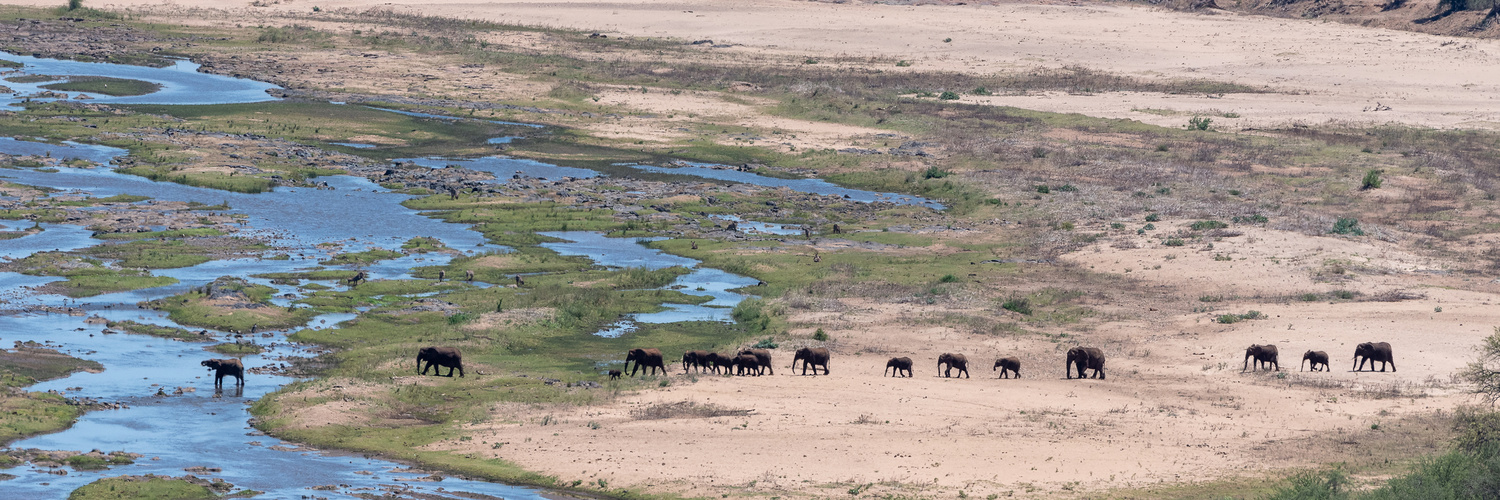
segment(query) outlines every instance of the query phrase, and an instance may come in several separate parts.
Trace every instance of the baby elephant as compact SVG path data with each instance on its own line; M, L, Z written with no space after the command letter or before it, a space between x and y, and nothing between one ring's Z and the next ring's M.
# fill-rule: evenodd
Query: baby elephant
M904 376L908 378L912 377L912 369L913 361L908 357L893 357L888 362L886 366L886 370L883 370L883 376L888 369L893 377L902 376L902 372L905 372Z
M222 379L226 376L234 376L237 380L237 386L244 386L244 368L241 362L237 359L210 359L201 362L200 366L207 367L215 371L215 388L222 388Z
M1015 378L1020 378L1019 370L1020 368L1020 362L1018 358L1012 357L1006 357L997 359L992 370L1000 370L1000 378L1010 378L1009 374L1013 373Z
M1303 360L1304 362L1311 361L1310 366L1310 371L1329 371L1328 359L1329 360L1327 353L1322 351L1315 351L1309 350L1304 355ZM1322 370L1319 369L1319 364L1322 364Z
M608 373L610 379L613 380L620 379L623 373L619 370L609 370Z

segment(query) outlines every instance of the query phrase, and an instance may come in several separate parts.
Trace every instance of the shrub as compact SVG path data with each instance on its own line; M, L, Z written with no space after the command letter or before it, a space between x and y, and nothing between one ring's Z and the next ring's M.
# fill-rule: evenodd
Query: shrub
M909 61L905 60L901 60L897 62L896 61L896 66L899 67L909 67L913 64Z
M1070 184L1065 184L1052 189L1061 192L1075 192L1079 190L1076 187Z
M1220 221L1212 220L1204 220L1195 222L1190 226L1192 230L1199 231L1227 228L1228 224Z
M1367 190L1380 188L1382 184L1381 173L1378 169L1372 169L1367 171L1362 181L1361 190Z
M975 95L984 96L992 95L993 94L984 87L979 87L970 92Z
M1147 222L1155 222L1160 221L1159 215L1155 213L1150 214L1146 215L1144 220Z
M1261 223L1266 223L1270 220L1263 215L1257 214L1247 216L1235 216L1230 220L1234 223L1240 224Z
M1035 185L1035 192L1043 194L1050 194L1050 188L1045 185Z
M931 166L923 172L924 179L944 178L951 175L951 172L940 168L936 166Z
M1122 223L1117 223L1111 223L1110 227L1117 230L1124 229L1125 225Z
M1305 293L1299 296L1300 301L1309 302L1319 301L1319 295L1314 293Z
M957 282L958 278L952 274L946 274L939 279L939 283L950 283Z
M1216 322L1223 324L1230 324L1235 323L1240 321L1241 319L1239 315L1233 314L1224 314L1216 317Z
M1025 315L1031 315L1033 312L1029 299L1024 297L1012 297L1001 304L1001 308Z
M1196 117L1190 118L1187 129L1192 130L1205 131L1210 130L1212 119L1207 117L1198 116Z
M1151 231L1157 229L1153 224L1148 223L1144 226L1143 226L1142 230L1137 233L1140 233L1146 231Z
M68 0L67 11L73 11L82 8L82 0Z
M1357 219L1351 218L1339 218L1330 231L1331 234L1362 236L1366 234L1363 229L1359 227Z
M1332 296L1339 299L1348 300L1354 298L1355 294L1354 292L1347 290L1338 290L1331 292Z
M453 325L458 325L472 321L474 317L468 313L460 312L447 317L448 324Z
M1185 241L1180 238L1169 238L1163 241L1163 245L1168 246L1176 247L1185 245Z
M1031 154L1033 158L1046 158L1049 153L1047 149L1043 147L1037 146L1032 149Z
M813 339L819 341L827 341L829 338L828 334L822 329L818 328L812 336Z
M961 97L957 93L950 91L943 91L938 98L940 100L957 100Z
M1210 303L1219 302L1223 300L1223 296L1202 296L1198 299L1202 302Z
M763 349L775 349L779 347L779 344L774 341L771 337L766 337L755 344L751 347Z

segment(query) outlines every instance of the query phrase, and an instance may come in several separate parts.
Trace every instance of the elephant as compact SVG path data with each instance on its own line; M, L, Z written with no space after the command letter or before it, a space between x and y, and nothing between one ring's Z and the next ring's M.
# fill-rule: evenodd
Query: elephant
M1309 350L1304 354L1303 361L1305 362L1310 360L1311 362L1309 367L1311 371L1325 371L1329 370L1327 353L1322 351L1313 351ZM1323 367L1322 370L1319 370L1318 366L1321 363ZM1301 364L1299 362L1299 372L1301 368Z
M760 361L759 357L752 354L742 354L735 358L736 375L745 375L747 372L756 376L760 376L762 374Z
M967 370L967 360L965 356L961 354L944 353L938 357L939 376L950 377L954 368L958 369L965 378L969 378L969 374ZM945 372L942 365L948 365Z
M1279 371L1278 350L1275 345L1262 345L1254 344L1245 351L1245 366L1242 367L1242 372L1248 368L1248 362L1253 358L1257 364L1257 370L1261 369L1266 365L1274 366L1275 371Z
M1094 369L1093 377L1101 380L1105 380L1105 357L1100 349L1089 347L1074 347L1068 351L1065 366L1065 370L1068 379L1072 379L1072 367L1076 366L1079 379L1090 378L1085 376L1085 369Z
M659 349L651 348L638 348L628 351L624 369L630 371L630 376L634 377L639 369L646 366L650 371L649 375L654 375L659 368L663 375L667 373L664 366L663 357ZM635 368L631 369L630 364L634 360L636 363Z
M621 378L622 374L621 370L609 370L608 375L610 380L616 380Z
M812 365L813 374L817 376L817 367L822 366L824 375L829 375L829 368L830 352L825 348L820 347L816 348L811 348L805 347L796 351L792 365L794 371L798 360L803 361L803 375L806 375L809 365Z
M455 367L460 377L464 377L464 369L462 365L462 356L459 349L450 347L442 347L428 346L420 349L416 359L420 375L425 375L428 369L432 368L435 375L440 375L440 367L451 368L446 377L452 377ZM423 361L427 363L424 367Z
M222 381L225 376L234 376L237 380L236 386L244 386L244 365L237 359L211 359L200 362L200 366L207 367L215 371L215 388L222 388Z
M465 269L465 281L472 282L475 278L475 273L471 270Z
M441 281L445 281L446 275L446 271L444 270L439 270L438 277L438 281L443 282Z
M708 366L708 358L709 352L701 350L685 351L682 358L682 365L684 369L684 373L688 373L690 368L697 367L701 373L703 368Z
M722 355L715 352L709 352L700 362L704 368L711 369L712 373L719 374L722 367L727 375L729 371L734 365L734 361L733 357Z
M885 371L890 369L892 377L901 376L901 371L905 371L905 377L912 378L912 371L913 361L908 357L893 357L887 362L886 369L882 371L885 376Z
M1020 362L1018 358L1012 357L1004 357L996 360L992 371L997 369L1000 370L1000 378L1010 378L1009 374L1014 374L1014 378L1020 378Z
M1366 361L1370 361L1371 371L1374 371L1373 366L1375 362L1380 362L1382 366L1380 371L1384 373L1386 364L1389 363L1392 371L1396 371L1393 359L1391 344L1384 342L1378 342L1374 343L1366 342L1357 345L1355 355L1356 368L1352 371L1362 371Z
M774 369L772 366L772 360L770 351L766 349L745 349L739 352L739 355L744 355L748 354L754 356L758 359L760 367L768 371L770 375L774 375Z

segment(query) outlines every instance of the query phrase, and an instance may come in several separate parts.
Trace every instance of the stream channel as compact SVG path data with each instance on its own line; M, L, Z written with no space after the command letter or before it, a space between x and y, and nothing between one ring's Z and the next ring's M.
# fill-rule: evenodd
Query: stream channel
M436 499L499 497L542 500L541 490L449 477L439 482L423 481L429 473L409 470L403 464L351 454L307 449L264 435L249 426L248 404L294 379L282 376L249 374L243 392L233 389L232 379L222 394L215 394L212 378L198 361L217 356L203 349L209 345L133 334L102 334L103 325L85 323L86 316L175 326L162 312L137 308L137 302L158 299L204 285L221 276L237 276L277 289L275 296L300 294L298 288L248 276L317 267L318 243L337 242L348 252L371 248L397 249L411 237L430 236L463 253L509 251L463 225L441 222L399 205L408 195L393 193L359 176L324 176L331 189L285 188L266 193L246 194L193 187L116 173L106 165L127 152L118 148L73 143L51 144L0 137L0 153L88 159L106 167L0 170L0 180L104 196L138 194L158 200L227 204L248 219L242 234L262 237L293 256L290 260L248 259L216 260L192 267L154 271L180 281L170 286L101 295L74 300L29 289L59 279L0 272L0 298L11 311L43 305L83 309L85 316L29 312L0 315L0 342L31 341L104 365L102 373L80 373L30 386L29 391L56 391L71 397L123 403L126 409L89 411L67 430L17 441L11 447L50 450L115 450L144 454L136 463L98 471L74 471L25 465L3 471L18 477L0 483L0 498L65 499L72 490L103 477L150 474L180 477L189 466L215 467L223 471L199 474L267 493L260 498L350 498L394 492ZM595 232L546 233L568 241L544 245L564 255L585 255L600 265L657 268L684 266L693 270L667 287L714 298L704 305L671 305L663 312L636 315L599 333L612 336L628 333L636 324L700 320L728 321L729 308L746 297L730 290L755 284L757 280L699 266L696 260L665 254L627 240L606 238ZM266 101L269 84L195 72L190 62L159 68L3 56L26 65L24 73L105 76L151 81L163 85L157 93L131 97L100 96L93 102L131 104L217 104ZM77 225L42 224L43 232L0 242L0 257L19 258L44 250L75 250L98 244L89 231ZM931 205L931 201L840 188L814 178L799 182L740 173L723 179L723 171L695 165L672 172L816 193L835 188L855 199ZM516 170L535 177L592 176L594 171L499 157L471 159L414 159L431 168L451 163L493 172L502 183ZM451 257L441 254L417 254L362 266L372 280L408 278L412 267L444 264ZM241 358L248 369L311 355L279 331L257 342L273 346L264 353ZM327 314L314 318L307 328L335 328L354 314ZM765 232L795 232L777 226L746 221ZM159 389L171 394L178 387L188 390L181 395L157 396ZM335 490L311 489L323 485L341 485ZM285 306L293 299L277 298Z

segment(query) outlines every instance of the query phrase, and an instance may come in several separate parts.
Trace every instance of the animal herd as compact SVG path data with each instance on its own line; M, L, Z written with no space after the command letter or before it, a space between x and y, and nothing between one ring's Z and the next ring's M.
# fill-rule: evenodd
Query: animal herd
M702 350L691 350L683 353L681 360L684 373L698 372L742 376L774 375L771 350L748 347L730 355ZM1066 378L1087 378L1106 379L1105 368L1106 357L1102 350L1094 347L1074 347L1067 351L1064 365ZM460 378L464 376L461 353L457 348L429 346L421 348L416 357L418 373L424 376L430 368L436 375L452 377L456 369ZM623 370L608 370L610 379L617 379L626 374L633 377L639 373L648 375L667 374L665 358L660 350L655 348L635 348L627 352ZM1395 371L1390 343L1367 342L1356 345L1354 371L1362 371L1367 361L1372 372L1377 361L1382 365L1379 371L1384 372L1387 364ZM794 352L791 368L794 372L801 361L802 367L801 375L806 375L810 369L815 376L821 367L822 375L828 375L831 355L828 349L820 347L803 347ZM1256 369L1280 369L1277 346L1255 344L1246 349L1243 371L1248 370L1253 358ZM938 376L969 378L969 361L964 354L944 353L937 358ZM1021 378L1021 360L1015 357L1002 357L995 360L992 370L998 372L998 378ZM913 360L908 357L892 357L886 364L881 376L912 377ZM243 369L236 360L208 360L202 364L219 370L219 381L226 373L242 378ZM1312 362L1309 366L1312 371L1328 371L1329 356L1324 352L1308 350L1303 357L1303 363ZM443 367L450 369L446 375L440 374Z

